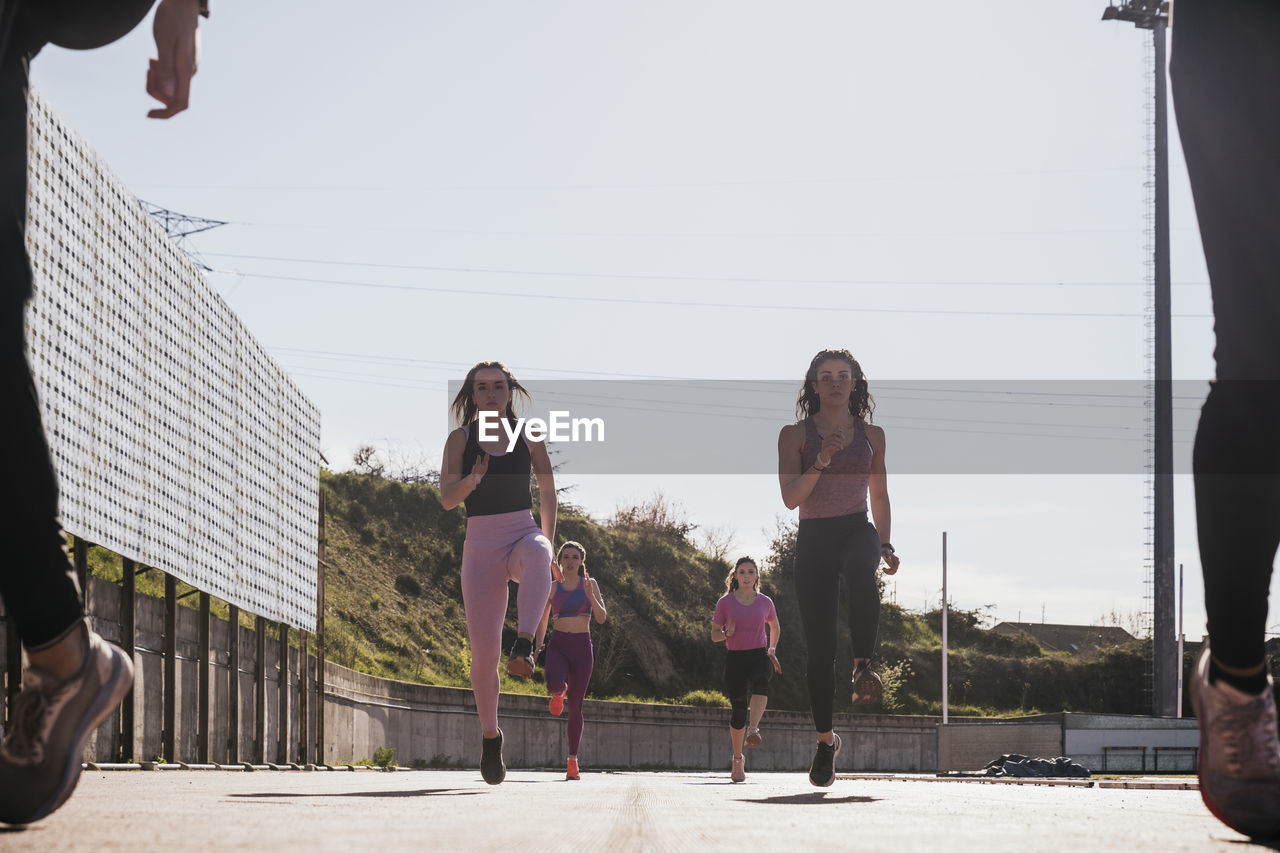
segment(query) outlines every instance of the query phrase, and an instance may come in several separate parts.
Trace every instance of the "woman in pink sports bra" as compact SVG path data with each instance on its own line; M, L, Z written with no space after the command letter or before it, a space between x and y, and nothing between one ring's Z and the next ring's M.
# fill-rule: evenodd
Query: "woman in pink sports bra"
M517 609L518 635L507 665L508 674L526 678L534 671L533 638L550 585L557 506L553 472L545 444L520 435L510 449L506 432L498 423L495 436L481 437L479 424L481 414L505 419L513 430L517 421L512 398L517 394L529 396L502 362L480 362L471 369L450 408L459 426L447 438L440 474L441 502L446 511L465 503L467 524L461 564L461 584L471 657L470 677L483 732L481 770L486 783L498 785L506 777L497 715L500 682L498 669L502 648L502 632L508 606L508 580L518 583ZM531 515L530 471L538 478L541 528Z
M799 510L794 580L807 650L807 681L818 742L810 773L810 783L824 788L834 782L836 757L842 747L839 735L833 732L834 666L840 610L844 611L854 656L853 704L874 703L880 696L880 679L869 667L876 643L880 603L876 571L883 558L886 574L895 574L900 563L890 542L891 514L885 462L885 431L869 422L875 406L861 367L848 350L822 350L812 359L797 401L798 422L782 428L778 440L780 488L785 506Z
M588 575L585 568L585 548L577 541L565 541L556 558L562 580L554 582L538 627L537 640L540 647L551 615L555 616L554 630L546 644L545 672L547 688L550 694L549 712L558 717L567 703L569 708L568 729L568 751L566 780L579 780L578 754L584 725L583 704L593 669L594 657L590 631L591 620L601 624L606 620L607 612L596 580Z

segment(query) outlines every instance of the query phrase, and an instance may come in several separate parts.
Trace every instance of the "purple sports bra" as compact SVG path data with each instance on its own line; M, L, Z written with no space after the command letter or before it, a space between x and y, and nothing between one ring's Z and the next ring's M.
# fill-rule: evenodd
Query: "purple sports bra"
M591 602L585 588L587 583L587 578L580 578L578 585L575 589L566 591L559 581L554 582L555 586L552 598L552 608L557 618L585 615L591 615Z
M799 506L800 519L833 517L867 512L868 506L868 481L871 468L872 450L863 421L856 420L852 438L841 451L834 455L808 497ZM823 441L811 416L804 419L805 438L802 454L803 471L815 464Z

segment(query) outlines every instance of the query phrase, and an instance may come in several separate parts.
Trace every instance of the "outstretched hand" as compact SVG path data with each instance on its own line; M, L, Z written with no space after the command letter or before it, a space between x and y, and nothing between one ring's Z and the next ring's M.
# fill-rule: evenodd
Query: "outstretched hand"
M159 0L153 23L153 33L157 50L157 58L150 60L146 83L146 92L165 106L148 111L149 118L168 118L187 109L191 79L197 70L199 58L199 36L198 29L199 7L197 0Z

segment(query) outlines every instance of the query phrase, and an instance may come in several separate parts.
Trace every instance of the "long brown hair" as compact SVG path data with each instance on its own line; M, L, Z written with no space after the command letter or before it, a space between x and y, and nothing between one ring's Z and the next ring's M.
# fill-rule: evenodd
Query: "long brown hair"
M874 400L870 394L867 380L860 365L850 352L844 349L824 349L814 356L806 373L805 381L797 400L796 407L797 418L802 420L817 413L820 409L820 398L815 388L818 368L821 363L828 360L840 360L849 364L853 375L853 386L849 403L849 410L856 418L868 422L872 421L875 405Z
M582 556L582 562L579 567L578 573L580 577L585 579L590 577L585 570L586 554L585 548L578 541L568 540L561 545L557 552L556 558L557 564L562 554L565 549L570 548L577 549Z
M757 578L755 586L755 592L760 593L761 591L762 577L757 564L750 556L741 556L736 562L734 568L726 578L726 593L731 593L737 590L739 586L736 576L736 571L738 567L744 563L749 563L756 567L757 571Z
M476 364L469 370L461 388L451 404L450 410L459 426L467 426L477 418L478 408L474 399L474 383L477 372L484 369L496 369L502 371L507 382L510 395L504 415L508 420L514 423L517 418L514 409L514 403L517 393L521 394L525 402L531 402L531 397L506 366L501 361L484 361Z

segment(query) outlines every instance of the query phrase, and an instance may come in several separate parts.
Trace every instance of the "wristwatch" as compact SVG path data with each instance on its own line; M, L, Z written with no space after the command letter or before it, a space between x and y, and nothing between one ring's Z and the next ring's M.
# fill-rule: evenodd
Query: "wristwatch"
M208 0L198 0L198 7L199 15L208 19L210 15Z

